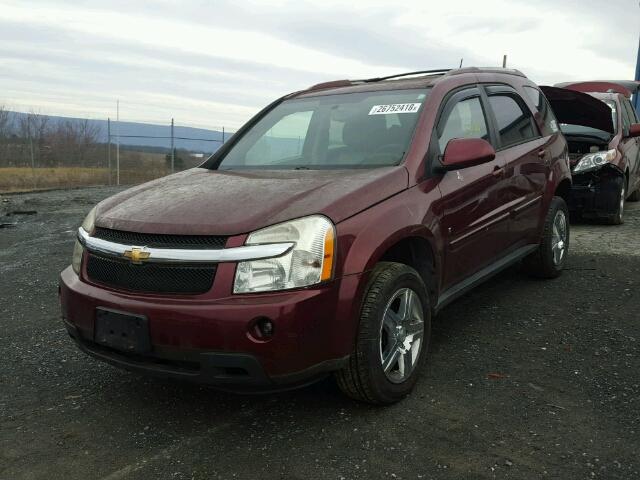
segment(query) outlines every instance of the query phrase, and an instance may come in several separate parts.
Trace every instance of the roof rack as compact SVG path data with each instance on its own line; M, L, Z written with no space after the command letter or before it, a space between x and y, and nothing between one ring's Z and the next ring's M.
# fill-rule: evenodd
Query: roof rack
M498 73L514 75L525 77L523 73L516 69L512 69L496 67L464 67L466 68L440 69L424 70L402 73L386 76L355 80L338 80L320 83L309 88L308 91L318 90L356 85L366 83L373 83L415 75L428 75L433 74L456 75L468 73Z
M452 70L450 69L435 69L431 70L427 70L415 71L403 73L381 77L376 77L367 79L357 80L354 82L372 83L391 79L404 77L413 75L426 74L431 74L446 73Z

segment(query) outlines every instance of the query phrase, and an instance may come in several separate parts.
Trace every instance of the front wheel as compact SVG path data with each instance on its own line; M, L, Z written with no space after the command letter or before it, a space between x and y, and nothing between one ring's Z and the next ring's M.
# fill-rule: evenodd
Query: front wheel
M619 225L624 223L624 218L625 204L627 193L627 189L628 181L625 179L622 183L618 192L616 205L614 214L607 219L607 223L614 225Z
M336 374L337 383L345 394L355 399L375 404L390 404L399 401L411 391L416 382L427 352L430 336L431 312L427 290L423 281L415 270L403 264L386 262L380 262L371 274L361 311L359 329L355 349L346 366Z
M542 237L538 249L524 260L525 269L531 274L540 278L555 278L559 276L563 268L567 258L569 247L570 236L569 217L569 211L563 198L555 196L552 200L545 219Z

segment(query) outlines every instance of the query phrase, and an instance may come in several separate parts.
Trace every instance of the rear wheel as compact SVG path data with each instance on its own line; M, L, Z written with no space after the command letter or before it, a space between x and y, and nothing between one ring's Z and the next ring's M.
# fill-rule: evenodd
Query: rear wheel
M632 202L636 202L640 201L640 187L638 187L628 198L627 200Z
M366 291L360 317L359 329L355 349L346 367L336 373L337 382L344 393L355 399L375 404L390 404L399 401L411 391L417 380L421 366L426 358L430 335L431 310L426 287L422 279L414 269L399 263L382 262L374 269Z
M569 214L567 206L564 200L560 197L554 197L551 203L545 220L542 237L537 251L533 253L524 259L524 265L526 270L531 274L540 278L555 278L559 276L565 264L568 253L570 237Z

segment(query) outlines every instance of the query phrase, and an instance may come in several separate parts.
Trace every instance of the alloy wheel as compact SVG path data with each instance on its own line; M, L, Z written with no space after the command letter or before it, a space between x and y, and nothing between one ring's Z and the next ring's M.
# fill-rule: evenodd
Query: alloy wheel
M380 360L387 379L393 383L402 383L411 375L419 359L423 344L424 330L424 314L421 302L418 296L412 289L403 288L396 291L386 306L380 330L379 342Z
M559 266L564 259L567 247L567 221L565 213L561 210L557 210L553 223L552 242L552 252L554 265Z

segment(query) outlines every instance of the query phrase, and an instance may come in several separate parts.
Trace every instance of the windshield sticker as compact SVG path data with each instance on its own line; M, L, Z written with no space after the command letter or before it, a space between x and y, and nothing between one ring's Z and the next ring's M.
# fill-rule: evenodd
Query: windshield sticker
M404 104L396 104L378 105L374 105L371 109L368 115L382 115L398 113L416 113L419 109L422 103L406 103Z

